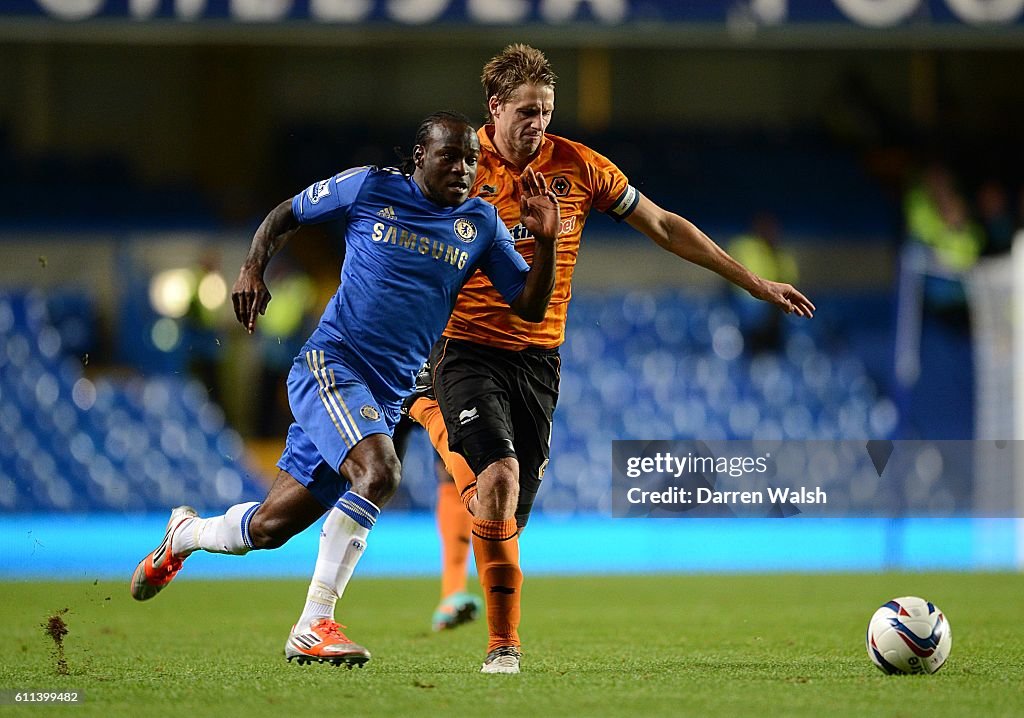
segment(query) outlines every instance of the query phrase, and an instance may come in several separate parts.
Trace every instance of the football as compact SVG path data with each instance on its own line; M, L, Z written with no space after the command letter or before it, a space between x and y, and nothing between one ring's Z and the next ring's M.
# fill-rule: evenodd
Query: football
M948 658L952 644L950 624L941 610L932 603L921 598L909 596L890 600L875 611L870 620L867 631L866 646L869 657L878 668L888 674L931 674L937 672Z

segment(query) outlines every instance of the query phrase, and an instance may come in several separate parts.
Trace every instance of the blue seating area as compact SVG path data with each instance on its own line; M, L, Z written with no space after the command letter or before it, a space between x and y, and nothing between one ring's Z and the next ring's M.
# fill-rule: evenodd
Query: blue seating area
M78 312L51 313L43 296L32 292L25 294L0 294L0 512L50 511L79 512L99 510L127 512L161 510L184 501L205 509L225 507L246 498L263 495L264 489L248 477L241 461L245 448L240 435L225 425L222 409L208 400L206 390L198 382L175 376L90 379L79 350L89 342L89 319Z
M861 359L849 350L825 349L823 338L807 333L808 322L788 321L781 350L753 355L745 350L738 317L723 300L671 291L638 291L617 295L583 293L573 300L563 357L560 398L555 420L551 461L536 510L560 515L610 512L611 442L617 439L849 439L893 437L899 421L895 406L878 389ZM243 442L199 382L174 375L90 378L78 353L88 339L89 313L71 311L82 303L30 293L0 296L0 512L160 511L185 501L207 511L264 495L265 487L246 473ZM433 506L436 485L432 451L422 434L413 440L405 465L405 478L391 510L423 510Z
M895 404L881 393L861 358L848 349L824 349L825 338L806 332L810 324L794 319L786 323L785 345L778 353L747 354L736 314L719 299L669 291L638 291L616 296L577 293L571 306L566 341L562 351L561 394L555 416L551 459L535 509L557 514L610 513L611 445L612 440L690 439L893 439L899 422ZM435 493L431 454L425 440L410 447L402 490L408 493L411 506L431 507ZM832 478L826 465L820 474L823 482Z

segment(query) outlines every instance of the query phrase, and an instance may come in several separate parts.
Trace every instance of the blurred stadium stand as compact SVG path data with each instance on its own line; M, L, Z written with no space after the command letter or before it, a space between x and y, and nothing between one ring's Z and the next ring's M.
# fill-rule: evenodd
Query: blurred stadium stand
M881 244L897 232L899 220L897 204L866 171L858 156L818 132L700 132L654 127L639 135L629 132L584 133L567 126L552 131L593 146L619 164L641 190L668 206L678 206L716 235L728 236L743 231L753 214L770 206L786 229L787 240L818 241L827 236ZM185 181L155 185L141 180L121 157L113 155L81 159L55 153L43 157L21 158L0 146L0 153L13 155L0 182L0 195L10 208L0 215L0 231L52 231L225 229L239 219L214 196L208 196L196 184ZM410 130L357 125L340 126L300 125L283 128L273 150L275 186L294 193L316 179L353 165L396 165L399 160L392 147L405 140ZM54 177L77 189L54 203ZM611 229L596 237L619 235Z
M31 533L35 516L153 512L145 531L159 531L167 507L185 500L208 512L265 493L265 473L246 457L247 409L228 402L250 393L260 345L215 331L217 352L237 368L222 407L210 401L210 387L186 376L192 348L181 317L160 317L150 302L150 282L160 271L194 268L204 248L218 247L227 273L235 270L261 217L282 198L349 165L395 163L394 145L409 150L416 122L442 105L476 115L482 106L477 80L481 63L507 42L527 41L547 50L561 78L552 132L587 143L616 162L645 195L696 222L721 243L746 229L756 212L774 213L801 270L799 283L819 307L813 322L787 321L777 350L753 354L723 285L602 217L589 220L575 284L549 468L528 542L545 535L542 521L572 515L574 530L607 536L612 439L725 438L861 439L973 437L971 353L1003 370L986 392L984 438L1008 438L1010 361L931 320L921 320L919 376L911 390L894 382L898 255L904 238L899 197L917 162L938 155L949 161L968 191L993 178L1020 189L1024 85L1019 82L1024 15L965 17L964 12L1003 12L1014 3L934 0L871 3L626 0L616 3L524 2L524 25L483 20L473 14L503 3L363 3L364 17L334 23L315 18L318 9L347 3L148 3L12 0L0 12L0 163L0 511L6 524ZM810 541L800 528L767 529L731 524L736 565L757 570L803 541L805 553L785 568L890 567L899 526L874 524L868 549L851 521ZM987 565L977 546L1000 546L998 566L1015 566L1013 526L975 545L972 534L924 526L914 567ZM651 547L647 564L637 563L633 541L611 541L633 570L718 570L716 553L694 556L679 530L674 558L659 550L667 531L633 525ZM422 435L410 447L403 484L389 509L420 511L434 505L433 455ZM320 286L336 280L340 250L330 229L290 246ZM724 528L718 523L687 527L692 545L714 545ZM395 546L402 570L432 571L433 559L410 561L408 544ZM573 569L605 570L605 555L572 556ZM1009 342L1008 319L990 332L990 350ZM394 16L439 7L438 24ZM158 347L153 329L161 319L175 334ZM1010 289L990 295L990 305L1006 313ZM552 552L538 559L561 571L567 562ZM794 531L773 544L758 542L772 531ZM613 5L626 9L622 17L601 16Z
M177 376L90 379L83 367L89 356L80 352L91 344L91 327L95 321L88 304L75 297L56 296L49 301L37 292L0 294L0 507L5 512L49 511L78 513L93 511L136 512L156 510L187 501L209 509L223 507L265 492L262 486L250 479L242 463L244 444L239 434L225 425L223 410L208 400L206 389L196 381Z
M673 291L635 291L625 294L585 294L575 297L564 356L560 404L556 416L551 467L537 509L562 514L610 511L610 447L612 439L729 438L801 439L892 438L899 422L895 405L880 392L862 359L850 350L827 346L825 323L814 333L792 320L783 351L748 356L735 314L723 300ZM176 372L90 377L83 364L95 339L92 306L77 293L48 297L34 291L0 294L0 490L0 508L5 512L158 511L185 501L209 510L263 495L264 487L245 465L243 439L225 423L223 411L209 400L205 386ZM393 508L430 509L435 495L431 450L418 440L407 458L405 479Z
M860 157L818 130L798 130L785 132L686 130L669 127L646 127L642 133L612 129L598 134L559 124L550 131L590 146L615 161L641 190L666 207L677 207L718 237L742 232L755 212L771 206L786 230L787 239L816 242L828 237L882 244L897 233L899 225L898 206L867 171ZM277 176L293 188L305 187L312 177L327 176L344 167L366 164L393 165L399 160L392 149L396 137L404 140L408 130L314 124L289 128L281 132L273 154L280 164ZM613 237L632 230L626 228L595 233L597 239Z

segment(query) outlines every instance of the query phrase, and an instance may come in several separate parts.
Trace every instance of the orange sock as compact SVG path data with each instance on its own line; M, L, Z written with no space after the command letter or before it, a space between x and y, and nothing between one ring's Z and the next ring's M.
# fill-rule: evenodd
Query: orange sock
M436 400L419 398L410 409L410 417L426 429L435 450L443 462L448 473L454 480L463 503L468 507L471 499L476 492L476 477L463 456L450 450L448 442L448 434L444 420Z
M511 645L519 647L518 628L521 610L520 596L523 580L519 562L518 528L514 518L503 520L485 520L471 517L472 544L481 585L485 596L489 634L488 652L500 646ZM462 502L467 508L476 491L476 477L462 456L449 449L447 429L436 401L420 397L411 408L410 416L428 431L432 444L454 480Z
M464 592L466 588L467 565L470 543L470 534L472 526L472 518L461 501L457 487L451 480L445 480L438 484L438 493L436 509L436 519L442 546L442 564L441 597L443 599L457 592Z
M483 588L486 603L489 638L488 652L502 646L520 646L518 630L521 612L521 593L523 578L519 563L518 529L515 519L499 520L488 520L472 518L472 542L481 584Z

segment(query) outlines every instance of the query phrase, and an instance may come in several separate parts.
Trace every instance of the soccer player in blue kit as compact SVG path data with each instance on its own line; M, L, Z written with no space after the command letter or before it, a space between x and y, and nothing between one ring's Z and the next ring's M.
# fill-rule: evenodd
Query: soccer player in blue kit
M400 482L400 465L391 438L402 400L412 391L415 375L446 324L459 290L477 268L484 271L518 315L529 321L542 320L554 285L555 239L559 225L558 203L543 177L530 170L523 174L520 208L524 225L539 238L532 269L515 250L513 240L493 205L468 196L475 179L480 148L476 132L464 116L443 111L426 118L417 131L413 154L402 168L353 168L317 183L272 210L256 232L232 293L236 317L251 334L271 298L262 276L270 260L302 224L335 220L345 221L346 253L339 286L316 329L295 360L288 378L289 399L295 421L289 429L276 480L263 501L234 505L224 515L203 519L187 505L173 509L161 544L141 561L131 580L131 595L139 601L152 598L176 576L184 559L196 550L241 555L251 550L277 548L328 512L322 528L318 556L305 606L285 645L287 659L361 665L371 658L369 651L344 636L333 612L366 546L369 531Z

